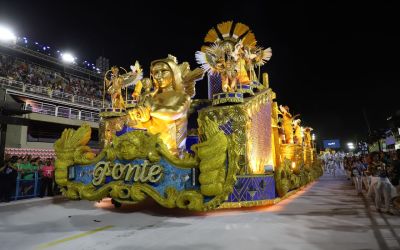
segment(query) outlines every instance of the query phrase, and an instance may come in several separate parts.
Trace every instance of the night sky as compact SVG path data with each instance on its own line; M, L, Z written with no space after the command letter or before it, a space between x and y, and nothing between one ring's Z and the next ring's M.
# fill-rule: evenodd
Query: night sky
M141 62L147 75L150 61L166 57L168 53L175 55L179 61L189 61L195 67L194 54L202 46L204 36L211 27L223 21L232 20L245 23L254 31L259 44L265 47L272 47L273 55L269 63L261 69L270 74L270 85L277 94L278 103L288 105L294 115L300 112L303 125L313 126L318 140L338 138L344 142L359 140L369 132L362 112L364 109L372 130L386 127L386 118L399 108L399 66L400 50L399 13L393 1L378 1L374 4L345 4L307 3L303 2L278 4L267 1L220 2L214 1L149 1L110 2L90 1L46 1L8 1L0 0L0 23L5 23L13 27L18 36L25 36L58 48L72 51L77 57L94 61L100 54L109 58L112 65L127 67L137 60ZM206 98L206 81L197 83L197 98Z

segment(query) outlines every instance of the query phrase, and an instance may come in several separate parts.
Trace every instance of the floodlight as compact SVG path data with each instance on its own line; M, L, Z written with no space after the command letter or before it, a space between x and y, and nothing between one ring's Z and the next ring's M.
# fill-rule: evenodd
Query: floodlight
M347 145L349 149L349 150L353 150L355 147L354 148L354 143L350 142L348 143L347 144Z
M63 53L62 55L61 53L62 60L67 63L74 63L75 61L75 57L70 53Z
M0 26L0 41L7 42L13 42L15 43L17 38L10 28L4 26Z

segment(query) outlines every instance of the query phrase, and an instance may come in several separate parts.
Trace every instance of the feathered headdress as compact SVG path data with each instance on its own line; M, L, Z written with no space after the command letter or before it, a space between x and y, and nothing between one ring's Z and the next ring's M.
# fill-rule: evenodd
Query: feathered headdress
M211 46L204 48L204 51L197 51L195 55L196 61L200 66L203 70L204 72L213 74L218 72L215 69L215 68L219 60L223 59L225 55L225 51L223 47L221 45L217 44L212 44Z
M130 66L131 70L131 72L127 72L129 73L123 75L124 79L124 88L131 86L133 86L143 78L143 71L138 61L136 61L135 64Z

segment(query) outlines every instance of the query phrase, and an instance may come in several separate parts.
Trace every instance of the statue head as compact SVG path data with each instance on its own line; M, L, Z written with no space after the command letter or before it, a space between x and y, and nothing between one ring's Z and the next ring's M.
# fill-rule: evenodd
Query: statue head
M291 117L291 113L290 115L289 111L290 113L289 108L286 104L285 106L280 105L279 108L281 112L281 113L283 116L287 116Z
M182 79L181 72L175 57L171 55L168 55L168 58L156 60L151 63L151 75L153 78L155 85L162 90L171 87L175 90L182 90Z
M309 127L305 127L304 130L306 133L311 133L309 132L313 131L313 128Z
M116 153L117 157L121 159L128 160L133 159L141 155L140 144L140 139L137 135L136 131L133 133L127 133L123 135L118 137L114 135L113 142L113 146L116 151Z
M117 66L113 66L111 69L112 74L115 76L119 74L119 70Z
M301 121L300 119L296 119L293 121L293 125L296 127L300 125Z

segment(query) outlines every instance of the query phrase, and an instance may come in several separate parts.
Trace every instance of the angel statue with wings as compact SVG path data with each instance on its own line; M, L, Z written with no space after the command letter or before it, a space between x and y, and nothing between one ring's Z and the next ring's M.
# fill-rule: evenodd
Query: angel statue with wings
M130 67L132 71L128 72L123 68L121 66L120 68L125 71L125 74L120 75L119 68L116 66L112 66L111 70L107 71L104 77L104 86L106 89L108 94L111 96L112 106L113 109L125 109L125 102L122 93L122 89L127 89L127 87L136 85L142 79L143 75L142 69L140 67L139 63L136 61L135 65Z
M284 131L286 144L287 143L290 144L293 144L293 129L292 125L293 121L293 117L289 112L289 107L280 105L279 107L281 115L282 115L282 127Z

